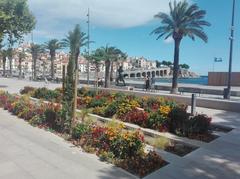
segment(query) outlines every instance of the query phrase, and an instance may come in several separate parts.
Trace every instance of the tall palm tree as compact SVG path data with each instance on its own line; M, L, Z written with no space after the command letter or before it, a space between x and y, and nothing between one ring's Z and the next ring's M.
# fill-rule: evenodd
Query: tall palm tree
M20 51L22 52L19 52L18 56L19 62L19 67L18 65L19 71L19 78L21 79L23 75L22 74L22 63L23 61L26 57L26 55L24 51Z
M39 59L40 54L44 52L44 50L42 46L42 45L32 43L30 47L29 52L31 53L32 57L32 79L35 80L36 80L37 76L37 68L36 70L37 62L38 57Z
M78 78L79 80L78 73L78 58L80 54L81 47L86 46L88 42L87 40L88 38L85 33L81 31L80 25L77 24L74 29L74 30L69 32L65 39L63 39L62 43L64 47L69 47L70 49L70 61L71 63L74 62L74 68L73 68L75 72L75 78L73 77L66 77L69 78L74 78L75 81L73 93L73 109L72 113L71 130L76 125L76 117L77 99L77 92ZM69 131L71 132L73 131Z
M8 56L7 57L9 61L9 69L10 77L12 77L12 64L14 53L14 49L11 47L10 47L6 50L8 51L7 54Z
M109 48L108 44L106 47L102 47L96 50L96 52L100 58L104 61L105 61L105 83L104 87L107 88L111 87L110 86L110 74L111 62L115 57L116 59L116 54L118 53L118 49L115 47L110 46Z
M8 55L8 50L4 49L2 49L0 53L1 53L1 55L3 63L3 77L7 76L6 75L6 63Z
M53 81L55 75L54 72L54 62L56 59L56 51L62 49L63 45L63 44L56 39L53 39L49 41L44 44L44 48L48 50L50 55L51 63L51 77Z
M161 26L155 29L151 34L158 35L157 40L165 35L165 39L172 37L174 40L175 45L174 54L174 64L173 73L172 88L171 93L177 93L178 89L178 82L177 84L179 69L179 50L182 39L187 36L193 40L197 37L201 39L205 42L207 42L208 38L203 28L205 26L210 26L210 23L204 20L205 14L206 16L206 11L200 10L197 4L190 5L187 1L182 1L178 2L174 1L174 3L169 3L170 10L170 14L163 13L161 12L154 16L161 21Z
M90 64L94 64L95 68L95 78L96 90L98 94L98 84L99 86L98 81L99 77L100 67L102 60L101 55L97 53L99 52L95 51L88 57L88 60L92 63Z
M127 54L122 52L120 49L116 49L115 54L112 60L111 61L110 77L110 81L112 82L113 80L113 76L114 66L115 64L117 69L118 69L119 63L127 58Z

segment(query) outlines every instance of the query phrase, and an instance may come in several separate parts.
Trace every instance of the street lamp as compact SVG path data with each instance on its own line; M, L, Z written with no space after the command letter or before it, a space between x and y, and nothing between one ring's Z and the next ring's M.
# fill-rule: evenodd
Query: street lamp
M231 93L231 88L232 72L232 63L233 49L234 33L234 28L235 12L235 8L236 0L233 0L233 5L232 16L231 31L231 35L229 39L230 41L230 49L229 64L228 79L227 88L224 89L224 99L230 99Z

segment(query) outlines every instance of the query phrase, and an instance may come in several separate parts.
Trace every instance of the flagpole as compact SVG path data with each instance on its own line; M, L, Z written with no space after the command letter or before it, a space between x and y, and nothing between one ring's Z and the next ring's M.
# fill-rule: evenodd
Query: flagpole
M89 77L90 79L90 75L89 72L90 74L90 69L89 68L90 64L89 60L91 59L89 59L90 53L90 11L88 7L88 12L87 16L88 18L87 22L88 26L88 44L87 49L88 47L88 52L87 67L87 82L88 86L90 84Z

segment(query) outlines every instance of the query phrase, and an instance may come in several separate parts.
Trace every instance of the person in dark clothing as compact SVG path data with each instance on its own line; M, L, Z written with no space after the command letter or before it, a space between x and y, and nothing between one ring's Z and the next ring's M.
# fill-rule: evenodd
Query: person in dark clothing
M145 88L147 92L150 88L150 80L148 75L145 80Z

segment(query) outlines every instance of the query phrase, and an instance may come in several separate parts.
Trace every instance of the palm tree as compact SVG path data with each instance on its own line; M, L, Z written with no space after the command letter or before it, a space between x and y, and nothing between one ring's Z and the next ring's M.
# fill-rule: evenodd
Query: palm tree
M78 78L79 80L78 73L78 58L80 54L80 51L81 47L86 46L88 42L87 40L88 38L86 35L86 33L82 32L80 28L80 25L76 25L73 31L70 31L62 43L64 47L69 47L70 49L70 60L71 64L74 60L75 63L74 64L75 77L75 81L73 94L73 108L72 115L71 128L72 130L76 123L76 117L77 99L77 92ZM67 77L70 78L74 78L74 77ZM72 132L71 130L70 132Z
M96 51L91 54L90 55L88 58L89 62L90 60L92 65L93 63L95 67L95 78L96 90L98 94L98 84L99 86L98 81L99 75L101 62L102 62L101 54L97 54L99 53Z
M9 62L9 67L10 73L10 77L12 77L12 62L14 54L14 49L11 47L10 46L7 50L7 54L8 56L7 55Z
M127 54L122 52L120 49L116 49L114 57L111 61L111 66L110 75L110 79L111 83L113 80L113 76L114 64L116 65L116 69L118 69L119 65L119 63L125 60L126 60L127 56Z
M37 75L37 71L36 67L37 63L37 59L38 59L40 54L44 52L44 50L42 46L42 45L32 43L29 50L32 56L32 79L35 80L36 80Z
M101 59L101 60L105 61L105 83L104 87L107 88L111 87L110 86L110 74L111 62L115 57L116 59L116 54L118 53L118 49L115 47L110 47L107 45L106 47L102 47L96 50L96 52Z
M1 55L3 63L3 77L7 76L6 75L6 63L8 55L8 50L2 49L0 53L1 53Z
M50 57L51 61L51 77L53 81L54 78L54 62L56 58L56 50L62 49L63 45L63 44L56 39L53 39L49 41L44 44L44 48L48 50L49 50Z
M181 41L184 37L189 36L193 41L197 37L201 39L205 42L207 42L208 38L203 28L205 26L210 26L210 23L204 20L205 14L206 16L206 11L200 10L197 4L190 5L187 1L182 1L178 2L174 1L174 3L169 3L170 10L170 14L163 13L161 12L154 16L161 21L161 26L155 29L151 34L158 35L157 40L163 36L167 39L171 37L173 38L175 43L174 56L174 62L173 75L172 88L171 93L177 93L178 89L178 82L177 84L179 69L179 50Z
M19 52L18 56L19 62L19 77L21 80L22 76L22 64L23 60L26 56L25 52L24 51L20 51L22 52Z

